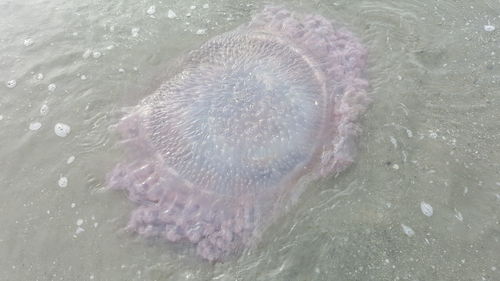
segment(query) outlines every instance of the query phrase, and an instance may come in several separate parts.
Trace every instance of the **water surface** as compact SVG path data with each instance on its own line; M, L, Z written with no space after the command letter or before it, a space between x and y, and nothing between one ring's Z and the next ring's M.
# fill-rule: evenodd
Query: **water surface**
M500 280L500 94L499 42L500 22L498 1L412 1L408 0L352 1L282 1L288 8L322 15L340 22L358 35L369 49L369 74L374 102L363 121L363 131L357 163L341 175L316 182L301 196L297 205L266 232L259 246L226 263L213 265L203 261L182 246L142 239L121 231L133 206L122 193L107 191L104 185L105 173L123 158L123 151L116 145L117 137L109 127L119 121L121 108L134 105L158 85L177 56L198 46L211 37L229 30L246 21L269 1L126 1L0 0L0 199L0 280L446 280ZM72 129L66 137L57 136L53 129L60 122Z

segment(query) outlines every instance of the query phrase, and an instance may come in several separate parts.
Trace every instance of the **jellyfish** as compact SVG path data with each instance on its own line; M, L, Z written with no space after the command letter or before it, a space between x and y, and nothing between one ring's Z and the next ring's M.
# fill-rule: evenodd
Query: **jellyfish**
M248 22L231 31L214 37L181 58L179 71L166 79L153 93L143 99L120 120L117 126L128 152L127 161L119 164L108 174L107 183L110 188L124 190L137 207L132 213L127 229L147 237L157 237L173 242L183 242L191 247L203 258L210 261L222 261L257 243L267 227L293 205L311 181L339 173L353 162L356 152L356 140L360 133L359 119L369 105L368 84L365 74L366 50L352 33L321 16L296 13L281 7L266 7Z

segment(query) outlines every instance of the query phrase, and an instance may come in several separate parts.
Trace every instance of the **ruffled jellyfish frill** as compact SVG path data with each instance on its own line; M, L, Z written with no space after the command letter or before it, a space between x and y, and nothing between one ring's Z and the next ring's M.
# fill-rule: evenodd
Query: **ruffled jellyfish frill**
M311 180L340 172L353 162L356 149L356 138L360 132L358 120L370 102L366 92L368 85L364 75L366 51L358 40L348 31L335 25L321 16L296 14L282 8L267 7L248 23L211 39L196 50L189 52L182 60L180 71L166 81L153 93L140 102L117 126L129 150L129 161L119 165L108 175L108 185L113 188L126 190L128 197L139 206L132 213L128 228L144 236L161 237L170 241L185 241L193 244L198 254L211 261L220 261L255 243L268 225L291 205Z

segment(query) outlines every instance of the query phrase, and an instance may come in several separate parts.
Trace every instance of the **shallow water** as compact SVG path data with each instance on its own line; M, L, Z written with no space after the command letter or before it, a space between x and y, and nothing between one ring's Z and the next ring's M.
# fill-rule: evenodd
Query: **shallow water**
M121 107L134 105L156 87L175 58L187 50L195 48L212 36L231 29L246 21L267 2L217 1L14 1L2 0L0 4L0 146L0 280L500 280L500 97L500 69L498 65L500 24L498 1L319 1L286 1L289 8L323 15L344 24L362 39L370 53L368 70L374 102L363 121L363 131L357 163L340 175L315 182L301 197L298 204L266 231L258 246L225 263L213 265L199 259L183 246L142 239L121 231L133 206L122 193L105 190L104 176L123 156L114 133L108 128L119 120ZM71 130L66 137L57 136L53 129L57 123L67 124Z

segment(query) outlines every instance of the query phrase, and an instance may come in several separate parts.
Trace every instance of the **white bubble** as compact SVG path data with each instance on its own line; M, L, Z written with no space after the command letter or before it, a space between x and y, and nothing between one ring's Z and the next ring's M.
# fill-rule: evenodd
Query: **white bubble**
M168 18L172 19L176 17L176 13L170 9L169 8L167 15Z
M82 74L80 77L81 80L86 80L87 78L87 76Z
M86 59L89 58L92 53L93 52L89 49L86 49L84 53L82 54L82 58Z
M41 128L42 124L39 122L32 122L33 123L30 123L29 128L30 129L28 130L35 131Z
M84 222L83 219L79 219L76 221L76 225L79 226L81 226L83 223Z
M138 37L138 33L139 35L140 28L135 27L131 29L131 35L134 37Z
M153 5L151 6L147 9L147 14L149 15L153 15L156 11L156 7Z
M70 156L67 160L67 164L72 164L70 163L74 162L75 158L75 156Z
M197 35L201 35L206 34L206 31L208 30L204 29L198 29L196 32Z
M70 125L69 127L68 125L61 123L57 123L54 128L54 131L57 136L62 137L66 137L71 131Z
M491 25L487 24L489 25L484 25L484 30L488 32L491 32L495 30L496 29L495 26Z
M93 54L92 54L95 59L100 58L102 54L100 54L102 53L98 51L94 51Z
M65 177L63 177L61 176L58 181L58 183L59 187L63 188L67 187L68 183L68 179Z
M411 237L415 235L415 234L414 230L410 227L404 224L401 224L401 228L402 226L403 231L407 236Z
M16 80L10 80L6 82L6 87L8 88L12 88L16 87L17 83Z
M39 73L34 77L38 80L43 80L44 76L42 73Z
M114 45L110 45L105 48L108 50L112 50L114 47Z
M4 116L3 118L3 115L0 115L0 121L3 120Z
M44 116L45 115L48 113L48 109L49 109L47 105L45 104L43 104L40 109L40 114Z
M420 205L421 210L423 214L429 217L433 215L433 207L429 204L423 201L422 201Z
M34 44L34 40L32 38L28 38L24 40L24 46L28 47L29 46L33 45Z
M119 67L118 72L123 73L126 71L122 68L120 68Z
M204 4L203 7L204 8L206 9L209 8L209 4L207 3L208 4Z
M50 92L54 92L56 88L56 85L53 83L52 83L48 85L48 89Z
M76 207L76 203L71 203L71 208L75 208Z
M190 6L191 11L192 10L196 9L196 6L192 5L193 6Z

